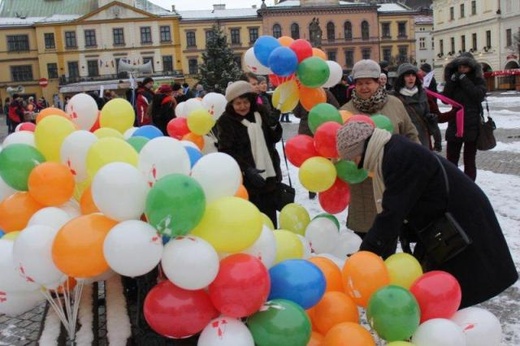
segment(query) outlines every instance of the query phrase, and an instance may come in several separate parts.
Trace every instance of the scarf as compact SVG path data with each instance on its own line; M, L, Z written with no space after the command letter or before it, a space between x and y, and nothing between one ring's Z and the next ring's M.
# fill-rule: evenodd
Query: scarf
M447 97L442 94L436 93L428 89L425 89L427 95L431 95L441 100L442 102L453 106L459 108L456 113L456 137L463 137L464 127L464 106L453 100Z
M414 86L414 87L410 89L405 87L400 89L399 93L404 96L412 97L413 96L418 93L419 90L417 86Z
M360 98L356 92L354 88L352 91L352 101L355 108L361 112L368 114L374 114L383 108L387 101L387 91L383 87L379 87L375 93L369 98L365 100Z
M391 138L392 134L386 130L376 128L373 133L369 141L365 154L363 167L370 172L373 172L373 191L377 212L377 213L381 213L382 209L382 199L385 188L382 171L382 162L384 154L384 147Z
M244 118L241 122L247 129L248 135L250 140L251 148L255 164L255 167L259 170L266 170L260 174L264 179L270 177L275 177L276 173L269 153L262 128L262 120L260 114L257 112L254 113L255 119L255 123L251 122Z

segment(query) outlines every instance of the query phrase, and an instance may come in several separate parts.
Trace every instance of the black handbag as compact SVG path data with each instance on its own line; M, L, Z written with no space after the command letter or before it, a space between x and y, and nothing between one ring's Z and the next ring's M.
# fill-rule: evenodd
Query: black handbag
M285 151L285 147L283 137L282 140L282 148L285 162L287 170L287 175L289 184L282 182L277 182L276 200L275 204L278 211L281 211L287 204L294 203L295 199L295 189L292 185L291 177L290 176L288 163Z
M450 212L446 211L443 215L434 220L425 227L417 231L417 236L420 243L424 246L427 257L433 262L440 264L444 263L452 259L465 250L472 242L467 234ZM447 198L449 202L449 186L447 174L439 158L435 155L441 167L446 185Z
M484 116L485 115L481 114L481 118L479 124L479 132L477 138L477 149L482 151L486 151L492 149L496 146L496 140L494 135L494 131L496 127L495 123L489 115L489 109L488 104L486 99L487 119L485 121Z

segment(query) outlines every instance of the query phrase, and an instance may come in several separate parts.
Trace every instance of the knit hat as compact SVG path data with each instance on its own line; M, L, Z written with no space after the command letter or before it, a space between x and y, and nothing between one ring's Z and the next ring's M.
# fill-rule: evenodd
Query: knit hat
M167 94L172 92L173 91L172 87L168 84L163 84L158 88L157 92L161 94Z
M346 160L352 160L358 156L363 154L364 145L366 140L371 136L374 130L374 126L366 122L352 121L343 125L338 131L336 135L337 144L336 144L338 153L340 158Z
M352 71L352 75L354 80L362 78L369 78L378 79L381 73L381 69L378 63L372 60L367 59L361 60L356 63L353 67Z
M397 72L398 76L404 75L404 74L408 73L412 73L417 74L418 71L417 67L409 63L404 63L400 65L399 66Z
M242 95L250 93L254 93L254 91L252 87L249 82L243 81L237 81L232 83L226 88L225 97L225 98L228 103L232 101L236 98Z
M431 72L432 71L432 67L431 65L427 63L423 63L420 67L421 70L427 73Z

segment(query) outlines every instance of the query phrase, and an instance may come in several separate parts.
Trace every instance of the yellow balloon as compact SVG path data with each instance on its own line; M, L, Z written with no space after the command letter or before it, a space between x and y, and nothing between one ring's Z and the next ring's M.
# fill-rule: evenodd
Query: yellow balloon
M290 203L285 206L281 211L279 216L280 228L287 230L300 235L305 236L305 231L307 227L311 220L308 212L302 205L295 203Z
M322 192L328 190L334 183L337 176L336 170L334 164L326 158L318 156L314 156L304 161L299 170L299 179L302 185L308 190L314 192Z
M275 237L276 245L276 249L275 264L285 260L290 259L299 259L303 258L303 244L295 233L287 230L280 229L273 232Z
M14 231L7 233L1 237L1 239L13 241L18 237L21 232L22 231Z
M390 278L390 284L397 285L409 289L415 280L420 277L423 273L422 267L415 257L407 253L397 253L392 255L385 260L385 264L388 270Z
M86 188L88 188L92 181L92 179L91 178L87 178L86 180L80 182L76 182L76 184L74 188L74 192L73 196L75 200L79 202Z
M116 130L112 128L106 127L102 127L98 129L94 132L95 136L100 139L103 138L112 137L119 138L125 140L123 134Z
M387 346L414 346L414 344L409 342L403 341L395 341L387 344Z
M112 137L102 138L93 144L92 144L87 153L86 164L88 176L92 179L100 168L109 163L116 162L123 162L128 163L134 166L137 166L138 160L138 154L132 146L124 140L122 139Z
M51 115L42 119L35 128L34 137L36 147L48 161L61 162L60 153L62 143L67 136L76 130L74 123L68 119L64 117L56 115Z
M273 230L275 229L274 225L272 221L266 214L262 213L261 212L262 220L263 220L263 224L269 228L269 229Z
M201 136L207 134L212 128L215 124L215 118L211 116L211 114L205 109L196 109L189 114L187 118L187 125L191 132Z
M287 113L293 110L297 106L299 99L299 91L298 86L295 80L291 80L281 84L277 87L273 93L272 98L272 103L274 107L278 109L283 113Z
M201 221L192 231L191 234L202 238L209 242L218 252L237 253L251 246L257 240L261 233L263 225L263 219L261 213L255 205L248 201L238 197L222 197L208 204Z
M122 98L115 98L106 103L103 107L100 113L100 127L107 127L112 128L122 133L133 126L135 118L134 110L130 102Z

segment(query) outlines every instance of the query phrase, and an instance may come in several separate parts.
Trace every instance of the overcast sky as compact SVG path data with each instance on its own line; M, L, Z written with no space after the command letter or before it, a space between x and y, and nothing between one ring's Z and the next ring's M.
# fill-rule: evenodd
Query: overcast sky
M261 0L193 0L148 0L166 9L170 9L173 4L177 10L185 11L188 10L208 10L213 8L213 4L226 4L226 8L249 8L253 5L255 5L259 8L262 3ZM274 4L274 0L265 0L266 5L270 6Z

